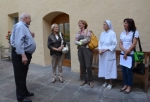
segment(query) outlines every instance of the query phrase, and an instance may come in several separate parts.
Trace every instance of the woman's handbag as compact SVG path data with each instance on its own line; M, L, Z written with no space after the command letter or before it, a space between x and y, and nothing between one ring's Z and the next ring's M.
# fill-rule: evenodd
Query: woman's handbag
M138 42L140 51L136 51L136 48L134 48L134 61L137 62L143 62L144 58L144 53L142 52L141 41L140 43L140 38L138 38ZM134 39L135 32L134 31L133 38ZM132 41L133 43L133 40Z
M145 64L142 62L141 62L137 64L136 67L133 68L133 72L140 74L145 74Z
M63 47L62 52L62 53L66 54L69 50L67 43L65 47ZM62 36L61 31L59 34L62 40L61 39L61 43L62 45L64 41Z
M88 42L88 47L92 50L98 47L98 39L97 38L91 30L91 38L89 44ZM88 33L88 30L87 31Z
M144 53L142 52L141 41L140 43L140 38L138 38L138 42L140 51L136 51L136 48L134 48L134 61L137 62L141 62L137 64L136 67L133 68L133 72L140 74L145 74L145 66L143 62L144 58ZM134 39L135 32L134 31L133 38ZM133 43L133 40L132 41Z

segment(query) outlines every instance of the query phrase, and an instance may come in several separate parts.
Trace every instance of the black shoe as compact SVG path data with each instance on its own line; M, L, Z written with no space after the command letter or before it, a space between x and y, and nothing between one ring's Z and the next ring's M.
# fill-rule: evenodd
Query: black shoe
M27 97L34 96L34 93L30 93L29 91L26 95Z
M33 101L27 98L22 99L24 100L18 100L18 102L31 102Z
M123 92L128 88L126 88L122 90L122 87L119 92Z
M132 90L131 88L130 91L126 91L125 89L124 94L129 94Z

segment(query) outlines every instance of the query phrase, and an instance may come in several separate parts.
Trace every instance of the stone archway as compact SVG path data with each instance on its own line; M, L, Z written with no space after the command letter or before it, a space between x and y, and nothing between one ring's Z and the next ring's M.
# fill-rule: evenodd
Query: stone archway
M59 26L65 25L66 23L69 24L69 15L64 12L52 12L43 17L43 35L44 47L45 45L44 50L44 59L45 65L47 65L51 64L50 55L49 49L48 49L46 45L47 45L47 41L48 37L51 32L50 28L51 26L51 24L55 23L59 24ZM71 61L68 61L72 59L69 57L69 58L71 59L67 60L69 59L64 59L63 64L63 65L67 66L71 66ZM60 31L65 33L65 31L61 29L62 30ZM63 29L65 29L64 26Z

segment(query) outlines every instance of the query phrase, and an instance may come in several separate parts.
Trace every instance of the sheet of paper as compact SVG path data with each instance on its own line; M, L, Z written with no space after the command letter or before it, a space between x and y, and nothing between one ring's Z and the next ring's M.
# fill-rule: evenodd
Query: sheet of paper
M127 60L126 60L122 57L125 55L120 55L120 65L124 66L128 68L131 68L132 66L132 57L131 56L127 56Z

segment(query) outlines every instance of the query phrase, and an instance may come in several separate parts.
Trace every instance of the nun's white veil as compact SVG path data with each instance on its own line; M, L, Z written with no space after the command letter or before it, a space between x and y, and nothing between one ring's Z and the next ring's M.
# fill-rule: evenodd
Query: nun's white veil
M110 20L105 20L105 21L108 25L111 30L113 30L112 24Z

